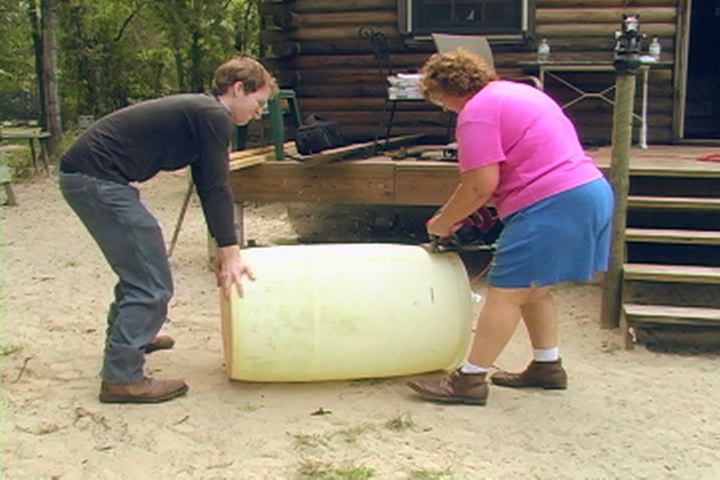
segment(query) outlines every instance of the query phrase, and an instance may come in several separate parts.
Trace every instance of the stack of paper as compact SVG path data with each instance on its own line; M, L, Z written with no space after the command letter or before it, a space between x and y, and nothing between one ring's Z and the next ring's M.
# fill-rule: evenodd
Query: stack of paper
M406 99L411 100L420 100L424 98L420 86L420 82L422 78L422 74L414 73L400 73L388 77L388 81L390 85L388 88L388 96L390 100L402 100Z

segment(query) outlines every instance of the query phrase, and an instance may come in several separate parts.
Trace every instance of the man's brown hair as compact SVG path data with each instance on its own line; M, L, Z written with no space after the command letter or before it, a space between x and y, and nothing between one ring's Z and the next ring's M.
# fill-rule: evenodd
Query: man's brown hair
M266 86L270 87L271 95L277 94L278 88L277 83L273 77L259 61L247 56L236 56L219 66L216 70L214 74L211 91L216 96L223 95L232 85L238 81L243 82L243 88L246 94L252 93Z

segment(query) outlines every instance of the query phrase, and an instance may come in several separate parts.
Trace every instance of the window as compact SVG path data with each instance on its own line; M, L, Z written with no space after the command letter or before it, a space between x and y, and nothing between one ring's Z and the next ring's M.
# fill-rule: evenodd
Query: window
M428 35L432 33L452 33L481 35L495 37L523 38L530 28L534 4L533 0L398 0L399 27L401 32L419 36Z

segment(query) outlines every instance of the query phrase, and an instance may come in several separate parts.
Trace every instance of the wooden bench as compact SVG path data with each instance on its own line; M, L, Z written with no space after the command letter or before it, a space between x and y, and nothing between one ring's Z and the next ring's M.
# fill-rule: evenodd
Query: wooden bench
M41 159L46 173L49 173L49 159L47 143L52 134L33 128L3 128L0 132L0 142L8 141L12 142L23 141L27 141L30 148L33 168L37 172L38 168L37 161L38 157ZM37 151L36 148L36 141L37 143Z
M9 165L5 164L2 158L2 152L0 152L0 183L3 187L5 191L6 195L6 200L5 204L11 206L17 205L16 197L12 188L12 182L13 178L12 171Z

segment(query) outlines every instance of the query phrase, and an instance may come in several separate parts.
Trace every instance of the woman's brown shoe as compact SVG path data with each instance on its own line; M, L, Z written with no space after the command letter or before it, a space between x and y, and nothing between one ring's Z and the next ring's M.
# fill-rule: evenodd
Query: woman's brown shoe
M567 375L562 365L560 358L556 361L550 362L542 362L532 361L524 371L520 373L512 373L504 371L499 371L494 373L491 378L492 383L496 385L514 388L522 388L531 387L547 389L567 389Z
M487 383L485 379L486 373L467 374L462 372L458 369L439 380L417 380L408 382L408 386L421 396L423 399L436 402L454 404L462 404L485 405L486 403L489 391Z
M158 403L170 400L185 394L189 389L186 383L182 380L160 380L147 377L138 382L125 384L118 384L102 382L99 397L100 402L105 403Z

